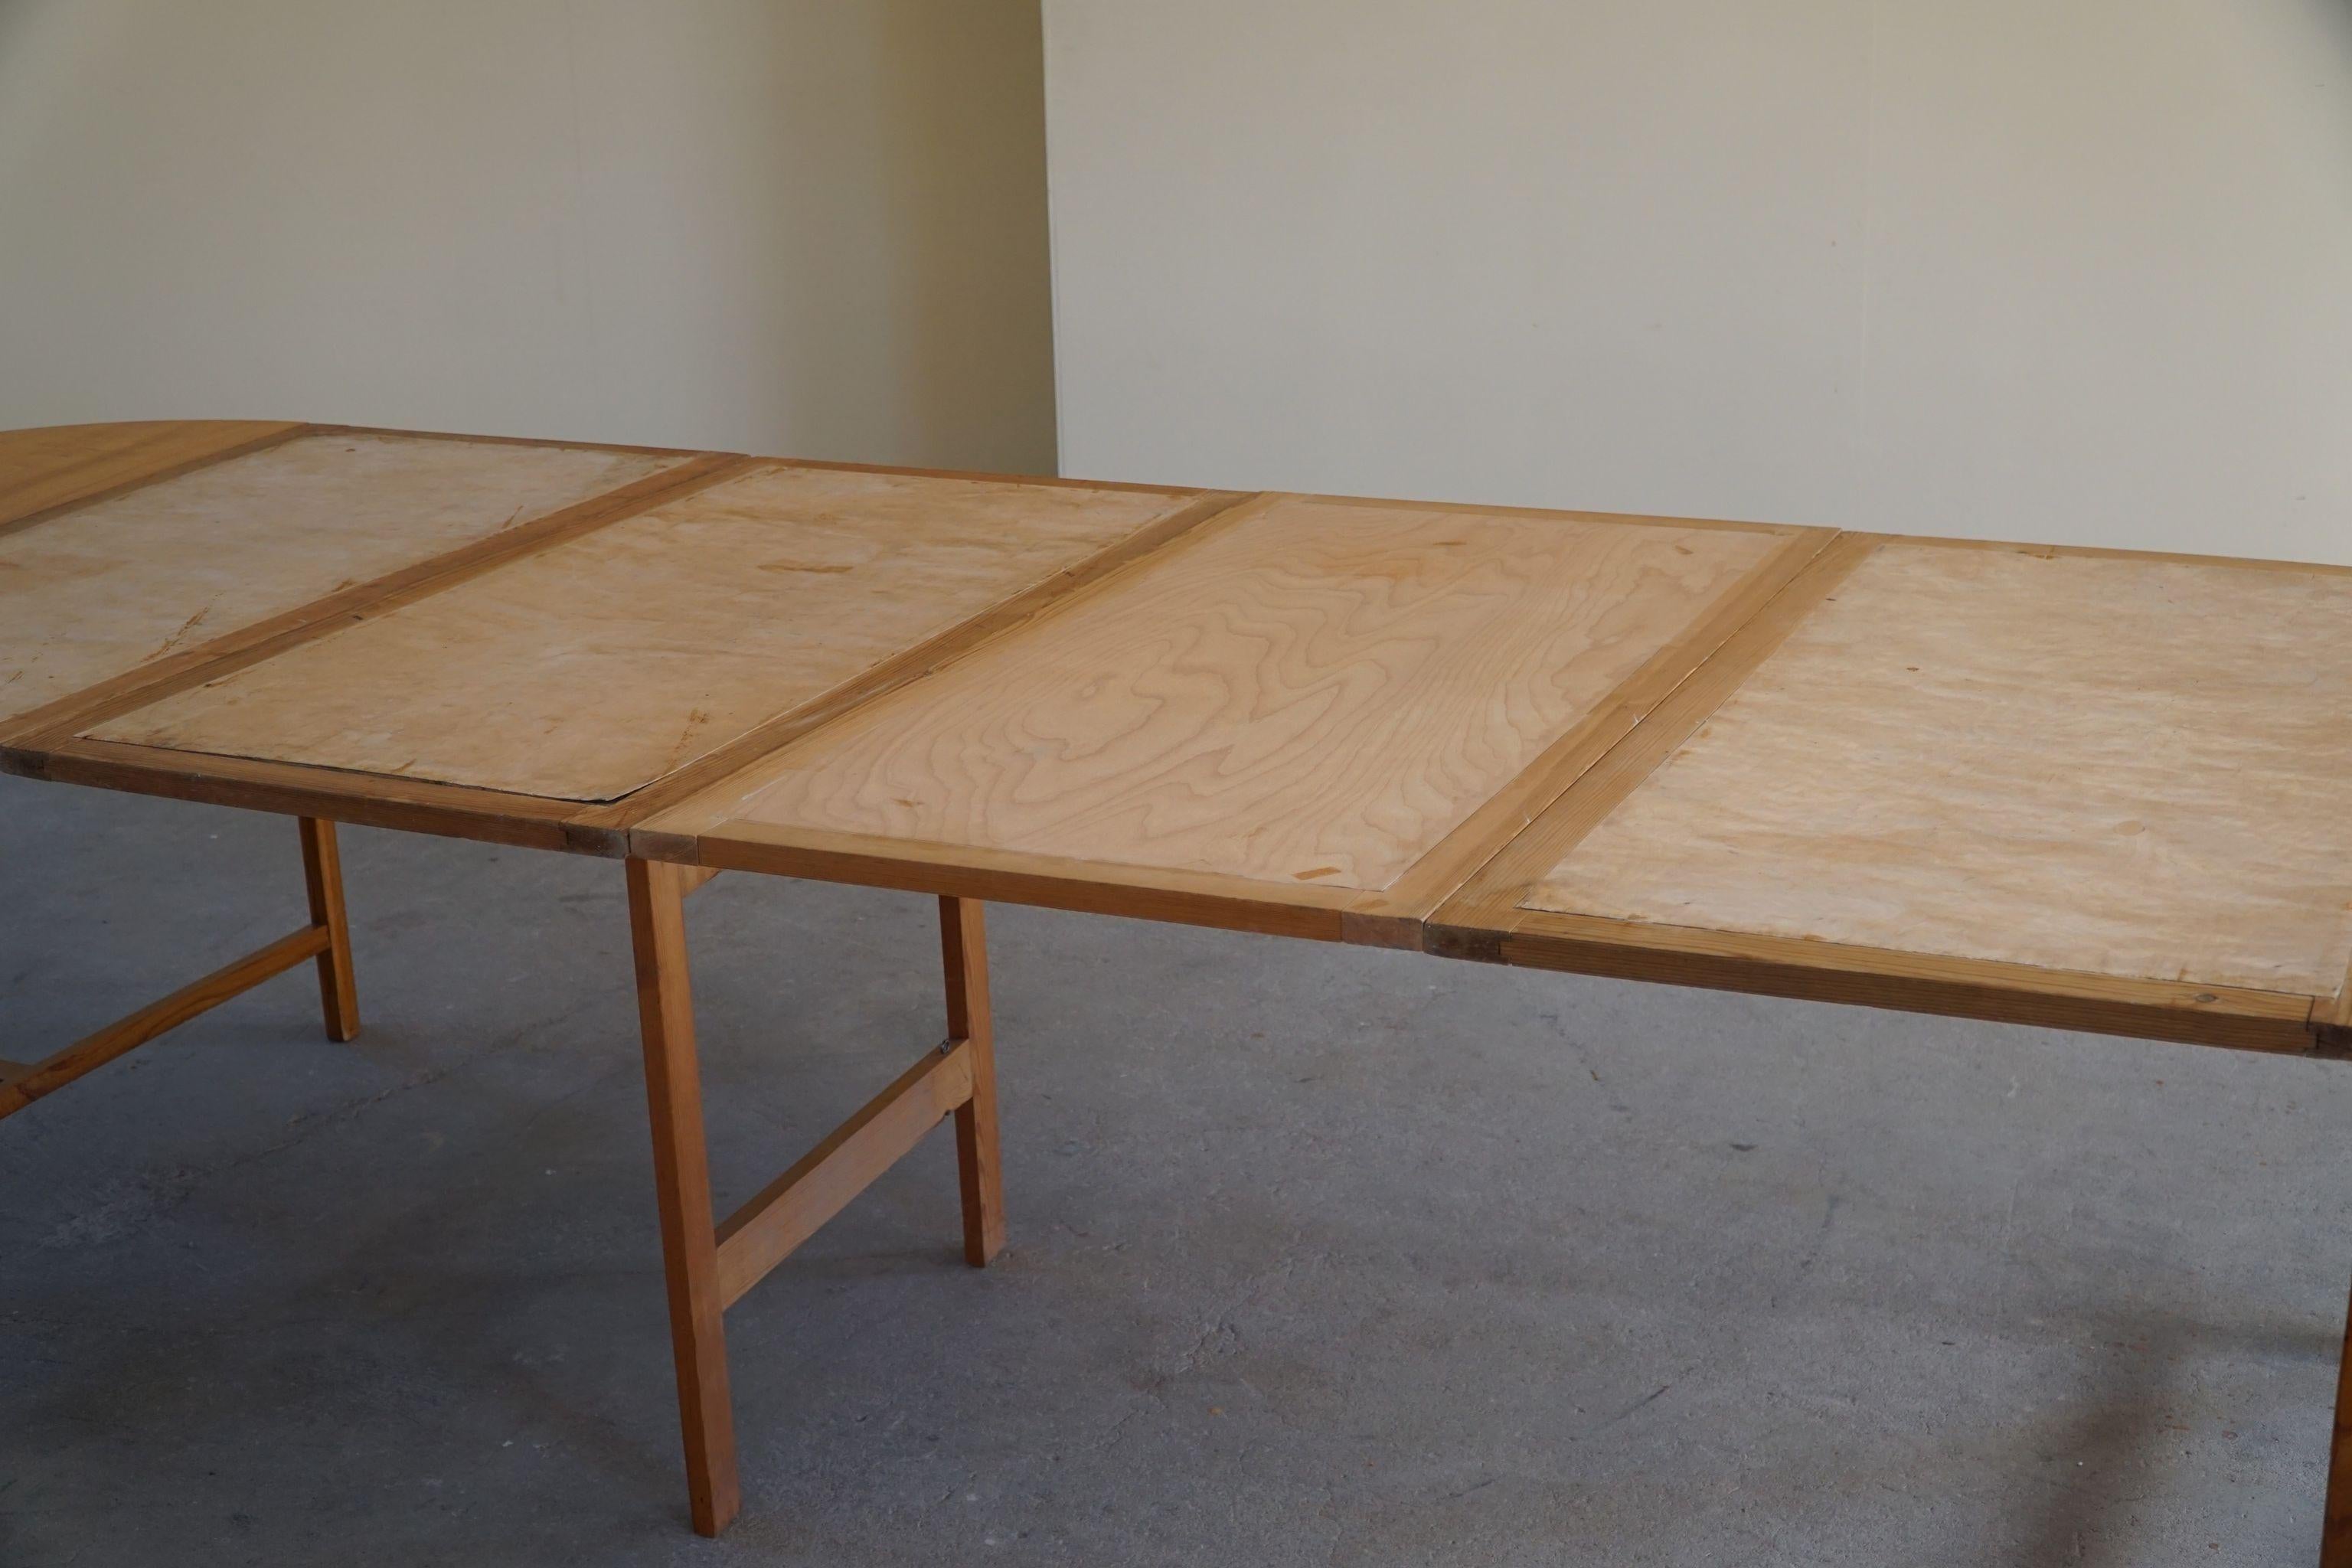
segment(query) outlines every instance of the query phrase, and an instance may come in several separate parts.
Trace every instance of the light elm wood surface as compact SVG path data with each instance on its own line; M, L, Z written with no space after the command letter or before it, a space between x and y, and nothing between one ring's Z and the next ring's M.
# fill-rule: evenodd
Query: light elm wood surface
M602 449L341 433L305 436L52 516L0 537L0 718L23 713L236 628L302 606L348 586L501 531L674 465L679 458Z
M1131 569L1065 598L1030 626L850 714L648 826L658 832L773 843L779 836L846 834L1335 889L1383 889L1780 546L1783 533L1277 497L1228 514Z
M584 801L617 799L1088 559L1192 502L1192 494L770 465L514 562L96 728L95 738Z
M1543 875L1520 903L1528 910L2031 965L2050 970L2333 996L2352 961L2352 575L2246 565L1893 542L1879 546L1685 742Z

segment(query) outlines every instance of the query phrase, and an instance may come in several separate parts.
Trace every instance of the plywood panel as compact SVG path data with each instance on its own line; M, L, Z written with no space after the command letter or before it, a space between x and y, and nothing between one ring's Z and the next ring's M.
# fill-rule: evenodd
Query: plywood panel
M1192 494L771 466L665 505L126 716L92 732L102 739L388 774L582 801L614 800L1093 556L1192 502Z
M300 437L53 516L0 540L0 717L20 713L365 580L479 540L672 465L677 459L630 453L337 432Z
M56 426L0 432L0 529L38 512L102 494L128 483L207 459L298 427L287 423L253 421L152 421Z
M1523 908L2130 977L2332 996L2352 960L2352 581L2340 574L1892 542L1869 558L1690 739L1537 882Z
M1785 542L1779 534L1285 498L1231 516L1134 570L1066 601L1033 626L859 710L650 826L662 832L774 842L779 833L860 835L1332 889L1382 889Z
M679 458L596 449L356 434L310 435L100 501L0 538L0 718L25 712L225 633L512 527L675 465Z

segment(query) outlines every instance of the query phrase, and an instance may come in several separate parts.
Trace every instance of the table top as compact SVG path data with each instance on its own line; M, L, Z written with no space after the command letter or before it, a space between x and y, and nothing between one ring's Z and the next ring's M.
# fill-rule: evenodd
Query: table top
M2333 1047L2352 1025L2352 570L1840 533L1823 529L919 472L700 452L215 421L0 433L0 767L37 776L467 837L1435 951L1465 957L2280 1050Z

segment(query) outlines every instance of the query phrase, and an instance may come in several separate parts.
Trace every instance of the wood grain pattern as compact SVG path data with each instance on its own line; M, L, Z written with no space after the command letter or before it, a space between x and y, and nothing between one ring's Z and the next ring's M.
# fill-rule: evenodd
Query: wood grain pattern
M696 795L810 731L997 637L1014 635L1059 597L1136 563L1160 547L1248 499L1235 492L1160 491L1171 507L1117 542L939 635L911 643L806 701L793 706L614 803L585 805L571 820L583 830L627 828Z
M1887 542L1684 745L1527 893L1527 908L2128 977L2332 997L2352 955L2352 578L2241 570L2227 565L2053 556Z
M153 421L54 426L0 432L0 534L72 506L281 439L303 428L296 424L268 421Z
M361 582L500 531L675 465L677 459L622 452L352 435L306 436L89 504L0 539L0 718L26 713L244 626L283 614Z
M591 802L621 797L1031 588L1192 503L1191 494L978 482L766 465L124 717L92 731L98 738Z
M1773 552L1785 535L1772 531L1689 530L1271 498L1227 514L1132 570L1060 601L1029 627L859 710L648 826L704 840L833 833L1247 879L1281 886L1360 890L1385 888Z
M506 561L571 538L738 471L749 459L715 453L691 454L641 479L528 521L519 521L457 547L407 563L380 576L356 581L278 614L218 629L211 622L163 655L0 722L0 768L8 766L5 752L20 747L39 752L68 743L79 731L212 678L229 673L368 615L380 613L494 568Z
M1616 758L1618 743L1664 706L1677 701L1696 680L1724 667L1717 656L1733 641L1774 620L1773 611L1792 587L1818 573L1825 555L1834 557L1840 534L1828 529L1793 529L1773 544L1761 562L1616 687L1507 784L1491 795L1385 889L1380 913L1412 917L1412 930L1397 929L1391 945L1421 947L1420 922L1565 792L1578 784L1596 765Z
M1789 574L1645 714L1637 727L1618 732L1605 751L1580 769L1567 789L1453 889L1438 909L1425 941L1465 952L1527 921L1535 912L1521 907L1529 887L1611 814L1719 708L1853 570L1878 548L1870 538L1841 533Z

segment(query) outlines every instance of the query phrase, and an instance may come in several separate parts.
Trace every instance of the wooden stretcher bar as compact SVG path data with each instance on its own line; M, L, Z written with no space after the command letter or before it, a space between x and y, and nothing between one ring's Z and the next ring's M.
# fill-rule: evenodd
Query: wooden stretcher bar
M34 1063L0 1062L0 1119L153 1040L180 1025L310 959L317 963L326 1031L331 1041L349 1042L359 1028L355 985L333 824L305 817L299 822L310 922Z

